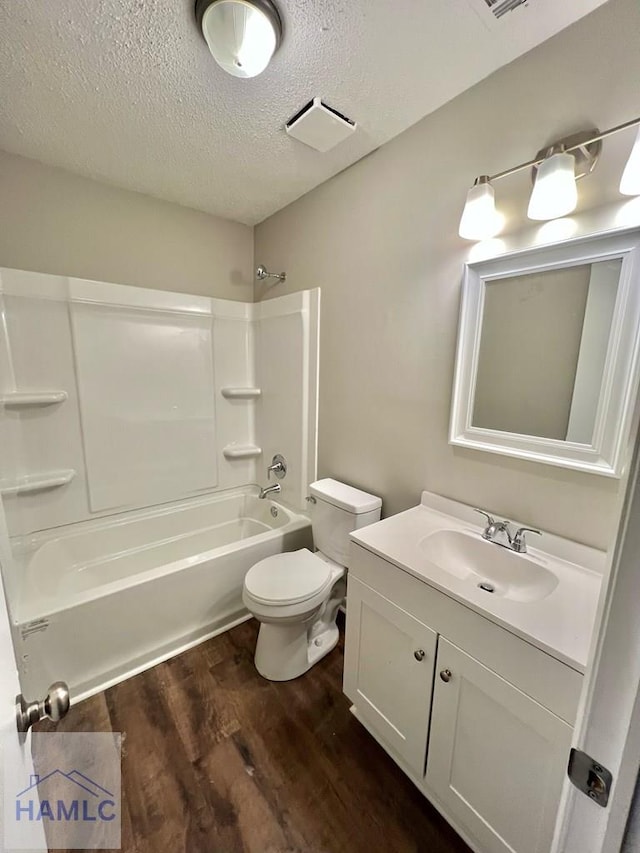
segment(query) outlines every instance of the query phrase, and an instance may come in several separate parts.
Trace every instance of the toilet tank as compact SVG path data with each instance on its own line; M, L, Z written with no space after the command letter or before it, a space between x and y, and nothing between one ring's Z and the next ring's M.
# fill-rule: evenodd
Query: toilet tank
M311 517L314 542L316 549L340 565L348 567L349 559L350 532L380 520L381 499L377 497L332 479L328 478L313 482L309 487L310 495L316 500L311 505Z

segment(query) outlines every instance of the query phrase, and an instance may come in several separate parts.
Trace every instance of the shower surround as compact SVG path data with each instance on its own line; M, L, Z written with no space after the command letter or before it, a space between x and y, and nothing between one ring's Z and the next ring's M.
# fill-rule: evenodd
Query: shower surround
M0 466L0 489L13 552L2 561L23 686L32 695L42 694L51 680L66 679L75 697L87 695L172 655L248 617L239 599L244 575L253 562L275 552L311 545L309 522L303 514L307 483L315 478L316 462L319 290L307 291L255 305L12 270L0 270ZM282 452L290 466L276 504L256 498L273 454Z

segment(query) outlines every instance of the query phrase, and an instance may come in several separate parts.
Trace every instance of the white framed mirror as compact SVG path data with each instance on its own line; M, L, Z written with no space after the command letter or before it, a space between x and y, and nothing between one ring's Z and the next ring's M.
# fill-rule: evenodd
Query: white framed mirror
M581 238L550 246L537 247L465 265L450 428L450 444L616 477L621 477L635 409L640 367L640 229Z

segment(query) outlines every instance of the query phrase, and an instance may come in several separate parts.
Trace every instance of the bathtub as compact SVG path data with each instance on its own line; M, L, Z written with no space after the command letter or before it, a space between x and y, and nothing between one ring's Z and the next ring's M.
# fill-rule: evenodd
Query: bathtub
M58 528L11 542L20 579L20 593L14 609L14 631L23 691L30 699L45 695L49 684L60 679L68 683L75 702L177 654L250 618L240 599L244 575L255 562L276 553L312 546L310 519L270 500L259 500L254 486L217 495Z

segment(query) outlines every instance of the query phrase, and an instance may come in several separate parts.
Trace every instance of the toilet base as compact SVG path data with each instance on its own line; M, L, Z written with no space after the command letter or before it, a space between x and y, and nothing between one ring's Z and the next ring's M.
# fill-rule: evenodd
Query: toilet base
M285 624L261 623L255 653L255 667L264 678L274 681L287 681L301 676L323 657L336 647L339 637L339 630L334 621L331 625L319 620L312 626L303 623Z

